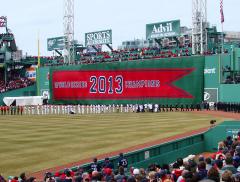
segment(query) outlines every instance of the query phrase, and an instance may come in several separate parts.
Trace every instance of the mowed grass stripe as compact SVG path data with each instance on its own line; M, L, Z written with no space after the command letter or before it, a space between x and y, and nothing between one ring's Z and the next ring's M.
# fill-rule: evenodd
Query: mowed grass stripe
M19 175L21 171L32 172L80 160L86 158L93 157L96 155L117 150L155 140L167 137L200 128L208 126L211 119L217 119L209 116L180 112L172 113L123 113L92 115L74 115L38 116L0 116L0 172L6 175ZM217 118L219 123L222 119Z

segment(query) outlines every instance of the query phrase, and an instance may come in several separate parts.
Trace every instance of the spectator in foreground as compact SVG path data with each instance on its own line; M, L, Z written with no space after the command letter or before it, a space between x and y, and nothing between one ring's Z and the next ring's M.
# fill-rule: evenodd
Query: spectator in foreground
M97 158L95 158L94 157L93 162L90 167L92 171L96 171L100 172L101 171L101 167L99 163L98 162Z
M232 177L232 172L228 170L225 170L222 175L222 181L225 182L233 182L234 181Z
M237 173L237 169L233 166L233 159L230 153L228 153L227 152L225 161L226 165L222 168L222 171L224 171L228 170L232 172L233 174Z
M21 173L20 176L20 180L18 181L22 182L26 182L27 181L27 177L26 177L25 173Z
M7 182L4 177L0 174L0 182Z
M220 175L217 169L213 167L209 169L207 174L207 178L216 182L220 182Z
M119 156L118 163L118 167L122 166L123 167L125 172L127 171L128 163L127 159L124 157L123 153L120 153Z

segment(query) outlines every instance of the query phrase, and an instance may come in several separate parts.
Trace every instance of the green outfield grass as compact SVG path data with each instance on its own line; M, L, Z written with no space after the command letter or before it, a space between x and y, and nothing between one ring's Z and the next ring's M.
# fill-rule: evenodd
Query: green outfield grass
M223 118L217 118L209 116L192 113L185 113L175 112L173 113L121 113L93 115L73 115L51 116L0 116L0 171L4 176L13 175L18 175L24 171L29 173L56 166L65 164L108 152L114 151L132 146L182 133L196 129L208 126L211 119L217 119L217 123L223 121Z

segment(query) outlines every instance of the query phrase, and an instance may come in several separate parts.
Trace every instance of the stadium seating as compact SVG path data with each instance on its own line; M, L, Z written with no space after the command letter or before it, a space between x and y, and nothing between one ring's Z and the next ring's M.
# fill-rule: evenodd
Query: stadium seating
M22 88L29 86L33 84L33 82L27 78L21 77L19 78L17 78L10 80L5 84L3 80L0 80L0 93L6 92L12 90Z
M81 53L75 56L77 61L73 64L92 64L97 63L112 62L131 61L136 60L140 60L157 59L175 57L190 56L192 55L192 51L191 47L182 47L170 49L160 49L156 47L150 47L152 48L132 49L124 49L114 50L110 52L101 52L85 53ZM55 57L40 57L41 61L41 66L54 66L65 65L63 59L63 57L59 56ZM37 64L38 58L37 56L31 56L26 58L26 62L30 61L31 62Z

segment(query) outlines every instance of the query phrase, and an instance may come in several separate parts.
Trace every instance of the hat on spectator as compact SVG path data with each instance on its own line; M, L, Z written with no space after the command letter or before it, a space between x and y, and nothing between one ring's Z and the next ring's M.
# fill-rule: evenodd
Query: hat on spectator
M98 175L98 171L92 171L92 176L94 177Z
M234 150L238 153L240 153L240 146L239 145L235 147L237 148Z
M199 157L199 161L204 161L205 159L203 155L200 155Z
M237 171L240 172L240 165L237 169ZM239 174L240 174L240 173L239 173Z
M108 161L109 159L109 157L107 157L106 156L105 161Z
M90 180L90 178L89 174L85 172L85 173L82 174L82 175L83 180L87 180L86 179Z
M138 170L137 168L133 170L133 174L135 175L139 175L140 173L139 168Z
M105 168L104 171L105 174L107 175L111 175L112 171L113 170L109 168Z
M240 172L236 172L238 173L234 174L235 179L240 180Z

